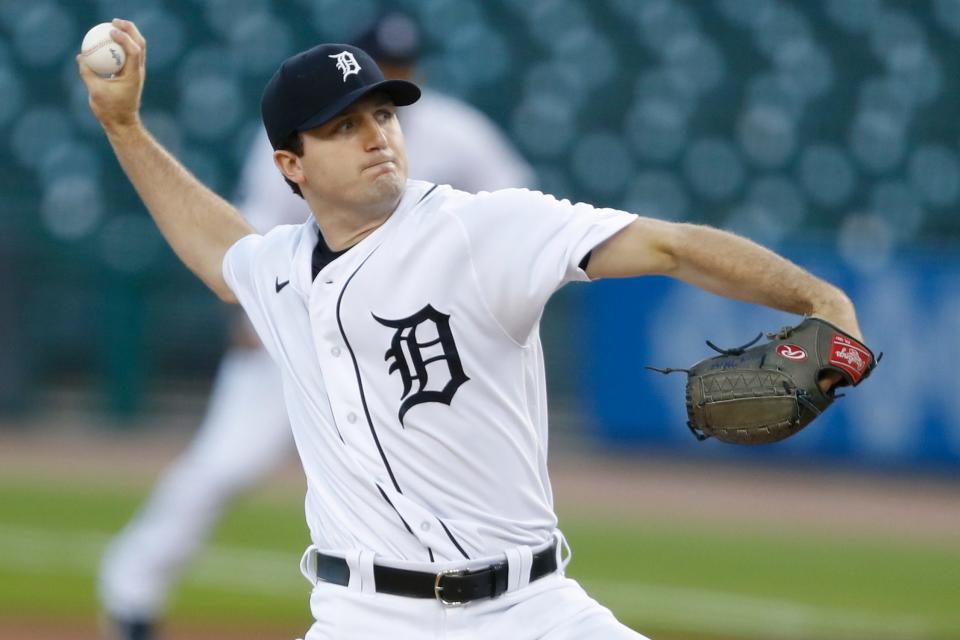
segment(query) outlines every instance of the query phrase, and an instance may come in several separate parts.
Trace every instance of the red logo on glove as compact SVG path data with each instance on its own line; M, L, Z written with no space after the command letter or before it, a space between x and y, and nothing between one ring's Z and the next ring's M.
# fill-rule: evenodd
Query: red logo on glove
M776 352L783 357L790 360L798 361L806 359L807 355L804 349L796 345L790 344L782 344L777 347Z
M845 336L835 333L833 334L829 363L835 366L848 374L854 385L858 383L863 376L872 357L869 351L861 344Z

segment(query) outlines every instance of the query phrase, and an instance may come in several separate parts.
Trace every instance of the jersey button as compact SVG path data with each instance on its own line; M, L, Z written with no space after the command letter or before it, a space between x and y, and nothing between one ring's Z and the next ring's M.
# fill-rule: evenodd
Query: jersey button
M340 356L341 354L341 350L340 348L335 346L330 351L331 355L336 358Z
M431 524L427 521L422 521L420 525L420 529L425 532L429 531L431 527Z
M356 422L357 420L357 416L355 413L351 412L347 415L347 421L352 424Z

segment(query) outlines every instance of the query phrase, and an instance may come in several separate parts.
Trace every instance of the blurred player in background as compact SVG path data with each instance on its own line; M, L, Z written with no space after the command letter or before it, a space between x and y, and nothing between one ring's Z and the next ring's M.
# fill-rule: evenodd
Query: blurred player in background
M155 637L157 620L161 618L172 586L215 525L229 502L288 460L294 449L278 370L242 315L235 324L232 343L217 372L207 413L192 444L166 472L141 510L107 549L101 565L99 591L101 605L120 640L145 640ZM412 177L472 192L532 186L534 173L487 116L460 101L425 89L420 100L400 113ZM239 208L260 234L279 224L301 224L312 214L304 200L293 194L274 165L273 150L262 129L251 149L240 180ZM420 49L420 35L415 23L402 14L393 13L382 16L356 43L375 58L388 78L405 79L413 78Z

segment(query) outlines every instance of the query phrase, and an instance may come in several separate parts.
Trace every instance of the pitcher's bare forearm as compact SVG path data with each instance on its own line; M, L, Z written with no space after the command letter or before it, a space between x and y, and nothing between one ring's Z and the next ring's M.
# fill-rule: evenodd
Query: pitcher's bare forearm
M126 52L126 62L120 72L109 78L99 77L77 58L79 73L89 92L90 107L105 131L119 162L163 234L180 259L220 297L226 301L236 301L222 275L222 262L227 249L243 236L255 232L232 206L203 185L194 177L145 130L139 116L141 95L146 75L146 41L133 22L114 18L111 36Z
M792 313L821 317L842 327L859 338L860 332L853 306L848 297L838 288L826 282L779 255L747 239L719 229L700 225L682 224L673 249L676 260L668 274L722 296L759 304Z
M104 126L105 131L119 162L164 236L179 258L221 298L231 302L236 300L224 280L221 269L224 254L239 238L256 232L235 208L200 182L154 139L152 135L139 123L118 126Z
M861 335L853 304L840 289L816 277L788 260L745 238L713 227L640 218L597 248L587 268L591 277L624 277L651 274L668 275L722 296L766 306L788 312L819 317L833 323L860 340Z

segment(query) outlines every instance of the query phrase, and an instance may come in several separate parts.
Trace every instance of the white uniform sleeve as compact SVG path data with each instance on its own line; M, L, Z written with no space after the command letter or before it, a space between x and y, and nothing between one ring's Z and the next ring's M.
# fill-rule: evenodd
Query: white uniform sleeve
M273 160L273 151L265 132L261 131L252 144L241 174L236 201L239 210L256 230L262 234L280 224L299 224L305 221L311 214L308 206L304 200L292 192Z
M401 110L400 117L404 132L409 162L410 177L440 184L449 184L458 189L472 193L510 188L528 188L534 186L535 176L532 169L492 120L480 111L458 100L425 89L420 101Z
M572 204L541 193L520 189L511 189L478 196L460 215L467 234L474 270L489 309L504 329L518 342L525 343L550 296L566 282L589 279L579 265L588 252L635 220L637 216L623 211L597 208L585 203Z
M224 280L236 297L261 340L269 350L271 346L265 336L269 335L269 324L266 319L266 314L254 275L256 261L264 239L261 235L251 234L240 239L229 248L223 259L222 269Z
M458 188L473 193L511 188L532 188L535 181L533 171L530 167L491 120L478 111L464 112L455 136L457 148L457 165L461 170Z
M521 156L511 147L502 133L490 123L483 127L486 131L473 136L469 140L462 148L464 165L472 167L472 171L465 172L463 176L464 190L475 193L480 191L522 187L533 187L535 182L533 171Z

